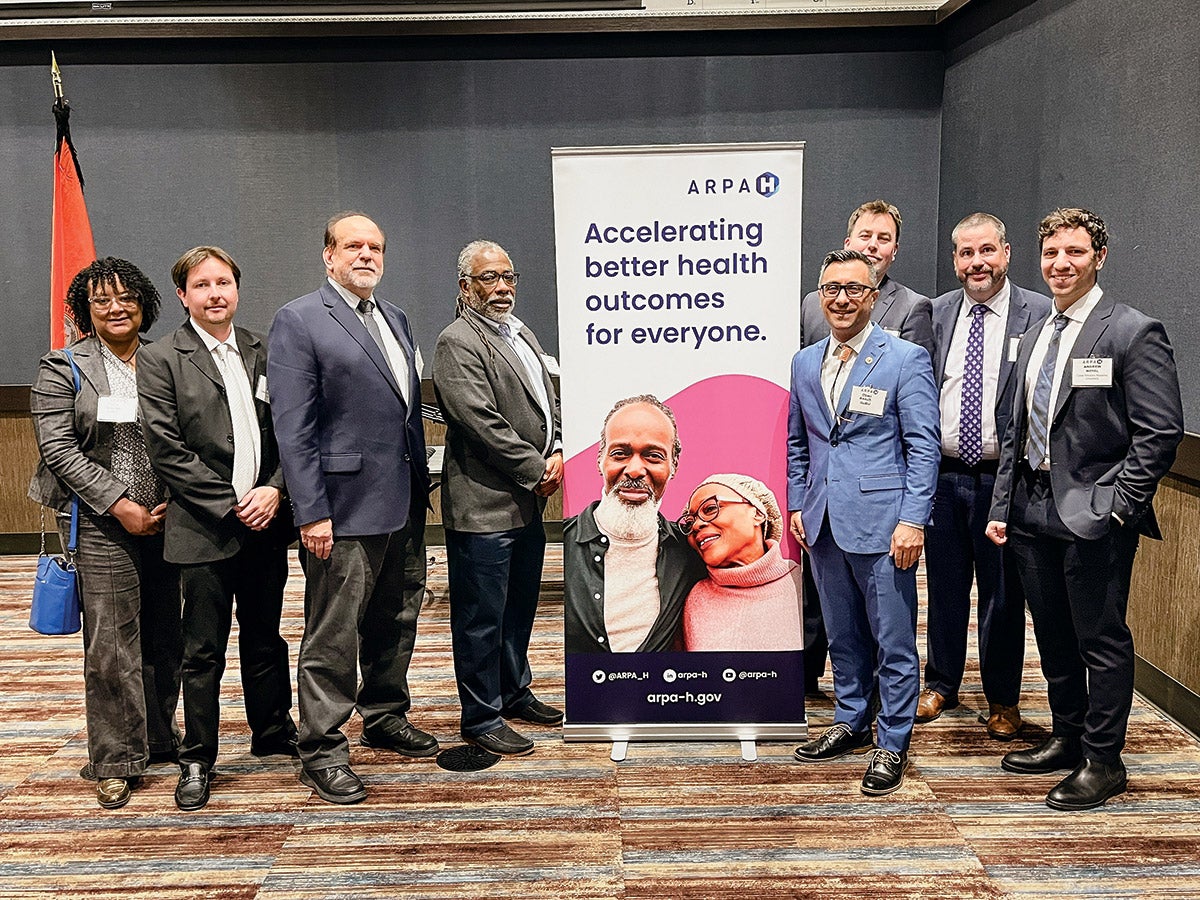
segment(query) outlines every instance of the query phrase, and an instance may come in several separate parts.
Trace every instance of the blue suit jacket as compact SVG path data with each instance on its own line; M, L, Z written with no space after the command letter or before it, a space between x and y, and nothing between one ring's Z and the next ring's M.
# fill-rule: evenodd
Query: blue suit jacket
M333 287L326 282L320 290L289 302L276 313L269 334L268 391L283 470L298 526L331 517L335 537L387 534L406 526L413 496L426 503L429 479L420 409L420 380L415 368L415 347L405 314L394 305L376 297L378 309L407 356L410 405L406 405L384 357L358 317Z
M1042 321L1050 310L1051 300L1042 294L1024 289L1010 282L1011 287L994 413L998 442L1002 444L1012 413L1012 402L1017 379L1014 375L1014 362L1010 353L1010 340L1021 337L1033 325ZM964 298L965 291L960 288L933 299L933 337L935 348L933 356L934 380L940 392L945 376L946 361Z
M894 337L875 325L855 361L837 405L839 415L836 423L821 389L820 372L829 338L798 352L792 360L788 437L788 509L801 510L808 543L816 541L827 513L834 541L843 551L864 554L889 552L894 527L901 521L924 525L929 519L940 459L939 407L929 354L916 344ZM887 392L882 416L848 412L853 386L873 386Z

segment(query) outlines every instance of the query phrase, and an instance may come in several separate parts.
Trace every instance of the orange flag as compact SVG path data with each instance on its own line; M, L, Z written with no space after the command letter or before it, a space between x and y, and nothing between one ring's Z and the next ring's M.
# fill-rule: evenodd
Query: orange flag
M50 333L51 349L57 349L72 343L79 335L66 301L66 294L72 280L77 273L96 259L93 236L83 194L83 179L69 131L69 106L61 94L61 83L56 62L53 66L57 98L53 108L57 126L54 178L51 259Z

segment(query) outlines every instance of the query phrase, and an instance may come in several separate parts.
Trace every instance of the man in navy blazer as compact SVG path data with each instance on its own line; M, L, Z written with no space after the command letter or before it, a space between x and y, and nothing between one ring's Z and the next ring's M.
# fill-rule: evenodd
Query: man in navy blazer
M174 798L180 810L198 810L208 803L212 770L218 753L221 681L235 606L239 630L238 644L246 714L252 732L251 751L255 756L296 755L296 727L290 715L292 699L287 644L279 633L292 523L282 496L284 485L267 401L266 382L267 354L259 336L232 324L239 301L240 268L221 247L198 246L181 255L171 273L189 318L171 335L145 348L138 364L138 393L147 450L154 468L170 493L165 529L165 559L181 566L183 657L182 674L185 735L177 756L181 771Z
M323 258L329 279L319 290L290 302L277 312L268 336L271 352L268 373L272 408L284 472L301 538L301 560L306 576L305 631L300 650L297 681L301 719L299 748L303 767L301 780L327 802L356 803L365 797L365 787L350 767L348 742L340 729L356 709L364 722L360 744L417 758L437 753L437 740L407 721L411 700L406 677L426 578L424 532L429 480L421 415L418 353L404 312L373 293L383 271L385 237L376 223L359 212L333 215L326 228Z
M788 434L788 502L791 532L809 552L828 630L836 700L834 724L819 738L798 747L795 754L802 761L828 760L872 748L871 695L877 670L881 704L875 743L862 784L864 794L888 794L903 784L919 684L916 638L916 570L935 487L939 457L938 408L929 354L916 345L893 336L871 322L876 276L869 258L857 251L844 249L825 256L819 290L832 337L798 352L792 362Z
M1017 342L1026 330L1049 312L1050 299L1011 283L1007 276L1011 254L1003 221L982 211L963 218L952 231L954 270L963 287L933 300L934 378L940 393L942 458L927 539L928 618L925 687L919 699L915 721L928 722L957 706L965 664L972 581L978 587L978 641L983 691L988 702L987 731L996 740L1011 740L1022 726L1019 705L1025 638L1024 598L1016 572L1005 573L1007 555L985 535L1001 442L1010 421L1014 388L1019 376L1014 374Z
M1052 715L1052 737L1034 748L1006 753L1001 765L1008 771L1032 774L1071 770L1045 797L1049 807L1065 810L1093 809L1126 790L1127 776L1122 760L1134 683L1134 650L1126 614L1133 562L1140 536L1162 539L1151 503L1159 481L1170 469L1183 434L1182 402L1173 352L1162 324L1104 294L1096 279L1107 258L1108 231L1102 219L1084 208L1052 211L1039 225L1042 274L1054 297L1052 314L1026 333L1019 346L1012 424L1004 439L987 533L996 543L1011 546L1031 612Z
M872 311L872 321L888 332L923 347L933 354L930 300L890 277L888 272L898 253L902 218L897 206L883 200L873 200L858 206L849 217L844 247L862 252L871 262L879 279L877 296ZM805 687L807 694L819 691L818 681L826 669L827 638L817 589L811 575L811 566L804 566L803 594ZM802 299L800 349L813 345L829 336L830 328L825 318L819 293L813 290Z

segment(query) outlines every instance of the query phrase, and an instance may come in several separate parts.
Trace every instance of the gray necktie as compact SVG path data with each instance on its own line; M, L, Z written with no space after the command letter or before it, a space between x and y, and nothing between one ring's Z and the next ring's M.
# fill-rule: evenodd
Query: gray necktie
M397 384L400 384L399 374L393 368L385 346L379 326L373 314L374 302L368 299L361 299L357 306L358 311L362 314L365 327L380 351Z
M1049 405L1061 334L1070 320L1060 313L1053 318L1054 332L1049 342L1043 362L1038 374L1033 395L1029 422L1028 457L1030 466L1035 470L1041 467L1048 454Z
M253 408L253 401L248 395L248 378L239 378L233 367L242 365L237 353L230 354L229 345L222 343L215 348L226 390L234 434L234 460L231 482L236 495L240 501L254 486L257 476L257 446L259 438L257 423Z

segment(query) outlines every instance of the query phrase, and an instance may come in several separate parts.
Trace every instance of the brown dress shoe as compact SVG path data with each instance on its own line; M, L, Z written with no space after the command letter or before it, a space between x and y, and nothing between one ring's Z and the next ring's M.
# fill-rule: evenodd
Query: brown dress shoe
M1006 706L993 703L989 703L989 716L986 727L988 734L994 739L1002 741L1010 741L1017 735L1023 725L1018 705Z
M931 689L927 688L920 693L915 718L915 722L927 722L935 720L946 710L953 709L959 705L958 697L948 698Z

